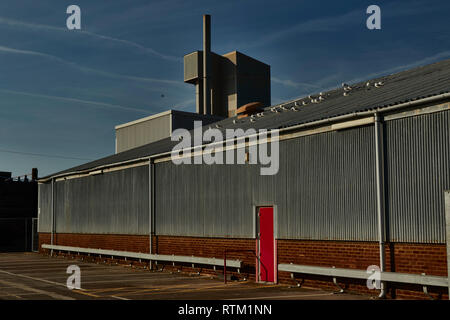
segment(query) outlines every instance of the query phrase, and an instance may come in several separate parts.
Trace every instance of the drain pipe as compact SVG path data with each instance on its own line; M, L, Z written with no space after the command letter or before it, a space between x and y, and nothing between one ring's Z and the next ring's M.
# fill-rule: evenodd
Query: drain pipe
M149 181L149 253L152 254L152 247L153 239L152 239L154 232L153 233L154 227L154 163L152 159L150 159L149 162L149 173L148 177ZM151 262L150 260L150 264L151 266Z
M53 178L51 181L51 188L52 192L51 197L51 245L55 244L54 243L54 214L55 210L54 199L54 183L55 179ZM51 257L53 254L53 249L51 249Z
M374 114L375 144L376 172L376 184L377 208L378 228L379 250L380 269L381 273L385 272L385 224L384 217L385 219L384 200L384 175L383 166L384 162L383 145L383 138L382 125L380 117L377 112ZM381 289L379 298L385 298L386 294L385 284L383 281L380 283Z
M149 253L153 255L153 237L155 234L155 177L155 164L154 160L150 158L149 161L149 218ZM152 270L152 259L149 262L149 269ZM158 251L158 245L156 241L155 253L159 252Z

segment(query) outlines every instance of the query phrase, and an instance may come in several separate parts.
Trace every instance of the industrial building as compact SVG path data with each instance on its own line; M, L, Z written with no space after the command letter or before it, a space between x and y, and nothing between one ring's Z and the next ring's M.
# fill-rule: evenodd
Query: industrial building
M206 115L175 110L170 110L126 123L115 126L116 138L116 153L118 153L141 146L146 144L164 139L172 136L172 132L177 129L182 128L191 130L193 129L194 121L201 121L205 125L222 120L223 117L212 115Z
M190 78L197 87L197 112L202 116L219 116L227 118L203 126L203 132L210 128L279 129L279 172L274 175L260 176L260 165L247 163L230 165L174 164L170 157L171 150L178 142L171 139L170 130L166 130L165 137L152 141L154 134L149 131L147 143L121 147L116 154L40 178L39 183L39 242L42 253L52 246L64 246L147 253L155 257L171 255L223 259L226 250L227 257L243 261L239 273L261 282L288 283L353 290L391 297L447 297L447 261L444 192L450 188L450 59L359 83L344 84L339 88L276 105L270 105L270 87L237 86L232 96L246 96L245 101L219 98L231 104L215 102L206 88L215 87L208 80L208 74ZM364 277L367 267L377 265L383 275L380 290L368 290ZM261 102L261 109L244 117L236 114L241 103ZM136 141L137 130L132 130L121 137L124 141ZM209 58L195 56L198 65ZM202 271L215 269L202 265Z

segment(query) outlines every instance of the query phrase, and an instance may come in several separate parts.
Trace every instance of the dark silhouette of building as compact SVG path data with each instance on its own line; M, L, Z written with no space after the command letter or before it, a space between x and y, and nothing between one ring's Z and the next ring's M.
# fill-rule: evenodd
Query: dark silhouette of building
M33 246L37 249L37 198L38 194L37 179L37 169L33 169L32 174L29 174L17 177L11 177L11 172L0 172L0 252L23 251L33 251Z

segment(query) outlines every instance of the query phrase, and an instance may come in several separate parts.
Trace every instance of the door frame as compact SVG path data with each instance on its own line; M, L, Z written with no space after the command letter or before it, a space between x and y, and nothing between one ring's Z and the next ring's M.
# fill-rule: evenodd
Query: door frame
M252 206L253 214L253 237L255 240L255 251L256 255L255 262L255 276L256 282L261 282L260 278L259 269L260 261L259 263L260 253L259 226L259 221L258 214L259 208L264 207L273 207L273 230L274 250L273 254L274 258L274 284L278 284L278 263L277 250L278 228L278 206L275 204L255 204Z

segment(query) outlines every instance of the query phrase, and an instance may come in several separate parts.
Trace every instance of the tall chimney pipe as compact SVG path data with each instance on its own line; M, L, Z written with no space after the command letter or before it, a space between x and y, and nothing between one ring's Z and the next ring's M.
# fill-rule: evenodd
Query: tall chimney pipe
M203 108L204 112L203 113L208 115L211 114L211 99L210 80L210 76L211 68L210 70L211 34L211 22L210 15L205 14L203 17Z

